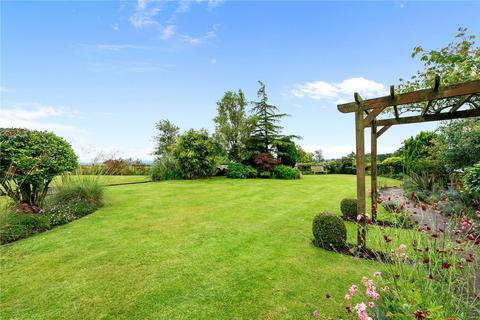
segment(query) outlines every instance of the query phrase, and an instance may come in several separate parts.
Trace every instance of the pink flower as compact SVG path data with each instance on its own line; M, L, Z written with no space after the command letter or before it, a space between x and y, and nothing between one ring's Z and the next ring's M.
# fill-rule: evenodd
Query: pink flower
M406 248L407 246L404 244L400 244L399 249L402 250Z
M480 218L480 210L477 210L475 214L476 214L476 216Z
M353 296L354 296L358 288L358 286L356 285L352 285L349 289L350 294Z
M367 288L366 292L367 296L374 300L378 300L380 299L380 295L376 292L374 287L372 288L368 287L370 288Z
M363 217L363 215L362 214L358 214L357 217L357 221L361 221Z
M375 278L376 277L381 276L381 272L377 272L379 271L375 272L374 273Z
M344 298L346 301L350 301L351 296L349 294L345 294Z
M316 309L312 312L312 316L315 318L317 318L319 314L318 315L318 310Z
M357 311L357 314L359 318L359 320L372 320L372 318L368 316L367 312L366 311L366 306L364 303L360 303L355 306L355 310Z
M375 307L375 303L373 302L368 302L368 307L373 308Z

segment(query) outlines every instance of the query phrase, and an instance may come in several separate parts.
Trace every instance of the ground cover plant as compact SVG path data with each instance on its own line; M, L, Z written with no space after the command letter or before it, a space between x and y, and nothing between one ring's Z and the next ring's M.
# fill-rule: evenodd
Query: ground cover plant
M179 319L191 318L202 319L309 319L313 310L319 307L322 318L336 313L344 302L325 299L325 291L336 299L344 296L343 290L363 275L372 273L378 269L377 264L313 247L312 219L320 211L338 212L340 199L355 196L355 177L346 175L306 176L299 180L276 180L266 179L235 180L222 178L127 185L106 188L105 205L94 213L62 226L0 248L1 263L0 286L2 290L0 305L0 318L36 319L156 319L160 318ZM355 243L355 225L346 221L348 243ZM383 234L377 226L370 226L369 239L381 238Z

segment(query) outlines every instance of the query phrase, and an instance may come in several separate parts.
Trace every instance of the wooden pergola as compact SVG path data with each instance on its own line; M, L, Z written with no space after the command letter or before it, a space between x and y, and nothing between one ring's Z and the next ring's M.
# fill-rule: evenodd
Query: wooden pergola
M390 95L371 99L363 100L358 93L354 94L354 102L337 105L338 110L343 113L355 113L356 143L357 205L358 213L363 214L365 218L360 220L357 235L357 242L360 247L365 247L366 239L366 206L365 173L365 152L364 129L370 127L371 131L371 217L375 222L376 216L378 191L377 186L377 139L391 127L395 125L447 120L480 116L480 80L476 80L444 86L440 85L440 77L436 76L432 88L419 90L406 93L396 94L394 86L390 86ZM376 119L383 111L391 111L392 118Z

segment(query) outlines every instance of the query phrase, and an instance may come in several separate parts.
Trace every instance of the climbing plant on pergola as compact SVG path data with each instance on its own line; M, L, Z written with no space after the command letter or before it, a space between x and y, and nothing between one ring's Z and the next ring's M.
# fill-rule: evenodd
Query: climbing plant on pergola
M338 110L343 113L355 113L356 143L357 205L358 212L364 217L358 222L357 243L359 247L366 248L366 207L365 172L365 155L364 132L365 128L371 127L371 219L375 221L376 217L378 192L377 187L377 139L391 127L395 125L417 123L475 117L480 117L480 80L474 80L450 85L442 86L440 77L436 76L432 88L419 90L396 95L394 86L390 86L390 95L371 99L365 100L357 93L354 94L354 102L337 105ZM376 119L383 113L392 114L391 118Z

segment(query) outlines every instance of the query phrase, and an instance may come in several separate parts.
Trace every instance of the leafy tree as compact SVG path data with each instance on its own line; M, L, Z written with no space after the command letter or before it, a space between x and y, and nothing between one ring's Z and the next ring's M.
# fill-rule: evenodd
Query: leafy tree
M13 128L0 128L0 195L6 195L13 199L16 203L26 203L32 206L37 206L41 205L48 191L49 186L54 177L63 173L75 170L78 165L76 156L70 145L62 138L50 132Z
M217 102L217 115L214 119L216 126L215 138L222 147L230 161L239 162L246 158L245 151L247 141L250 135L252 120L246 115L246 108L247 102L241 89L238 93L230 91L226 92L221 100Z
M299 145L297 145L297 152L298 162L301 163L309 163L313 161L312 156L312 154L307 152Z
M475 42L476 36L467 34L468 30L465 28L459 28L455 40L443 48L435 50L426 50L420 46L415 47L412 53L412 58L420 57L420 61L424 62L424 69L419 71L408 80L400 79L400 84L398 88L400 92L407 92L419 89L428 88L432 87L435 75L439 75L443 84L451 84L480 78L480 47L476 46ZM439 100L435 104L435 109L440 110L452 105L450 99ZM423 110L424 104L415 104L402 108L402 112L417 110Z
M313 161L319 163L324 161L323 153L322 150L319 149L313 152Z
M422 131L416 136L408 139L404 141L404 164L408 174L414 170L415 164L421 159L427 159L430 155L430 149L434 144L434 139L438 136L433 132L426 132Z
M198 178L210 176L212 175L220 153L219 146L215 143L206 130L202 130L196 131L191 129L180 135L173 151L173 155L177 163L183 178L188 179Z
M255 122L249 142L249 149L253 154L266 153L271 153L276 142L282 138L281 132L283 127L279 125L281 119L288 115L283 113L278 113L279 109L275 106L268 103L268 98L265 90L265 86L263 82L259 81L260 87L257 93L259 101L255 102L252 110L254 122Z
M469 119L462 119L448 122L441 126L439 129L440 134L444 137L444 142L443 147L440 151L443 159L447 168L450 172L456 169L463 169L472 165L480 161L480 118L473 118Z
M159 158L171 154L175 146L175 144L179 136L179 127L178 127L168 120L164 119L157 122L156 124L156 128L158 131L158 135L155 137L156 141L156 148L153 153Z
M275 142L277 156L281 163L287 166L294 167L298 161L298 157L297 148L295 144L290 137L283 137Z

